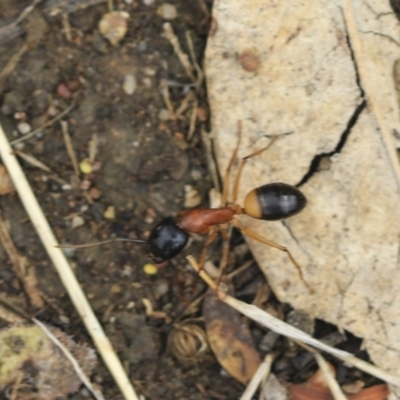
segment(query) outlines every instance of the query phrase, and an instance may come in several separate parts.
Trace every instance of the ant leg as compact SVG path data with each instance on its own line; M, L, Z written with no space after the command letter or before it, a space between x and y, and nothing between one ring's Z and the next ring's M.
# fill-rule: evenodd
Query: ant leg
M207 253L207 249L210 244L214 241L217 235L217 230L215 226L212 226L210 229L209 235L206 240L203 247L200 259L199 266L199 271L202 271L204 267L204 265L206 261Z
M219 226L222 238L223 238L223 249L221 261L220 266L220 272L216 283L218 287L220 283L227 266L229 253L230 245L231 230L228 226L224 224L225 225L219 225Z
M236 146L232 155L226 171L225 174L223 181L223 187L222 200L221 202L224 207L227 203L229 184L229 180L232 167L237 157L238 150L240 145L242 133L242 124L240 120L238 122L238 138Z
M286 253L294 266L297 268L300 278L311 293L315 293L314 289L310 286L304 278L301 267L290 252L286 247L276 243L267 239L250 229L240 224L241 223L237 220L234 219L230 221L231 225L239 229L244 233L250 237L266 245L277 249L282 251Z
M242 173L243 170L245 165L248 160L257 156L269 149L278 138L280 136L273 136L271 139L270 143L265 147L258 150L243 158L239 167L234 184L233 191L233 199L232 201L235 205L237 200L239 190L239 186Z

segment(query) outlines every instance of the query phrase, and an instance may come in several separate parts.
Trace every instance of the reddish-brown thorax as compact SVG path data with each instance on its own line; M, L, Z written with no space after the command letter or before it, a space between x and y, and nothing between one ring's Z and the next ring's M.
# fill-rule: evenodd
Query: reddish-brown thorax
M229 222L233 217L236 213L234 209L230 207L220 207L222 208L210 209L197 209L189 210L178 213L177 218L178 225L181 229L191 233L196 233L201 234L209 232L210 228L215 225L222 224Z

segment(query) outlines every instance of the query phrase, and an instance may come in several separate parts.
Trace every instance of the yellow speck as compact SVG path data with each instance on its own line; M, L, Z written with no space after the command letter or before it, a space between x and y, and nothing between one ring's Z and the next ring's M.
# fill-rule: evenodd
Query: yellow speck
M115 207L113 206L109 206L105 211L103 214L103 216L107 219L114 219L115 217Z
M146 274L150 275L154 275L157 274L158 271L156 266L154 264L148 263L144 265L143 270Z
M80 162L79 167L80 167L80 171L84 174L89 174L93 172L93 168L92 164L89 159L84 159L84 160Z

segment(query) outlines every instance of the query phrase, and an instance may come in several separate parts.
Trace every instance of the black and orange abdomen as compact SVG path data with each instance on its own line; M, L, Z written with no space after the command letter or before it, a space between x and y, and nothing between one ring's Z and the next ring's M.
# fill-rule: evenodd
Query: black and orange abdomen
M248 193L244 202L244 209L246 214L254 218L266 220L278 220L290 217L300 212L305 206L307 201L304 195L296 187L283 183L270 183L257 188Z

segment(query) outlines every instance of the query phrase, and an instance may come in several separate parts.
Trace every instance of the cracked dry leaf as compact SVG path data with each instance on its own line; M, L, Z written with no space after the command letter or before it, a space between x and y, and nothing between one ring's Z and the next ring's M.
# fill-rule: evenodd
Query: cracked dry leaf
M209 289L206 294L203 304L203 315L205 322L208 341L211 348L218 361L225 370L233 377L240 382L244 384L248 383L258 368L261 362L259 355L254 345L249 329L238 312L219 300L213 289Z
M212 128L221 171L225 171L236 141L238 119L243 120L243 138L238 157L245 156L268 143L268 135L290 134L282 136L268 151L247 163L241 182L239 203L243 204L244 195L252 189L266 183L280 181L295 185L301 183L300 188L308 199L308 205L302 213L283 222L265 222L241 216L242 223L269 239L288 247L302 267L303 275L316 292L310 294L286 254L250 240L249 244L279 299L364 338L364 345L375 364L392 373L400 376L400 283L399 260L400 214L400 186L395 163L389 156L394 150L384 139L385 126L390 133L400 132L399 109L393 74L394 64L400 56L399 44L400 28L388 1L374 0L351 0L293 2L270 0L258 2L215 0L213 11L217 29L208 42L205 61L212 116ZM350 5L365 54L361 64L355 53L345 17ZM380 108L380 119L360 84L359 71L367 71L373 98ZM392 398L400 398L400 390L392 388Z

